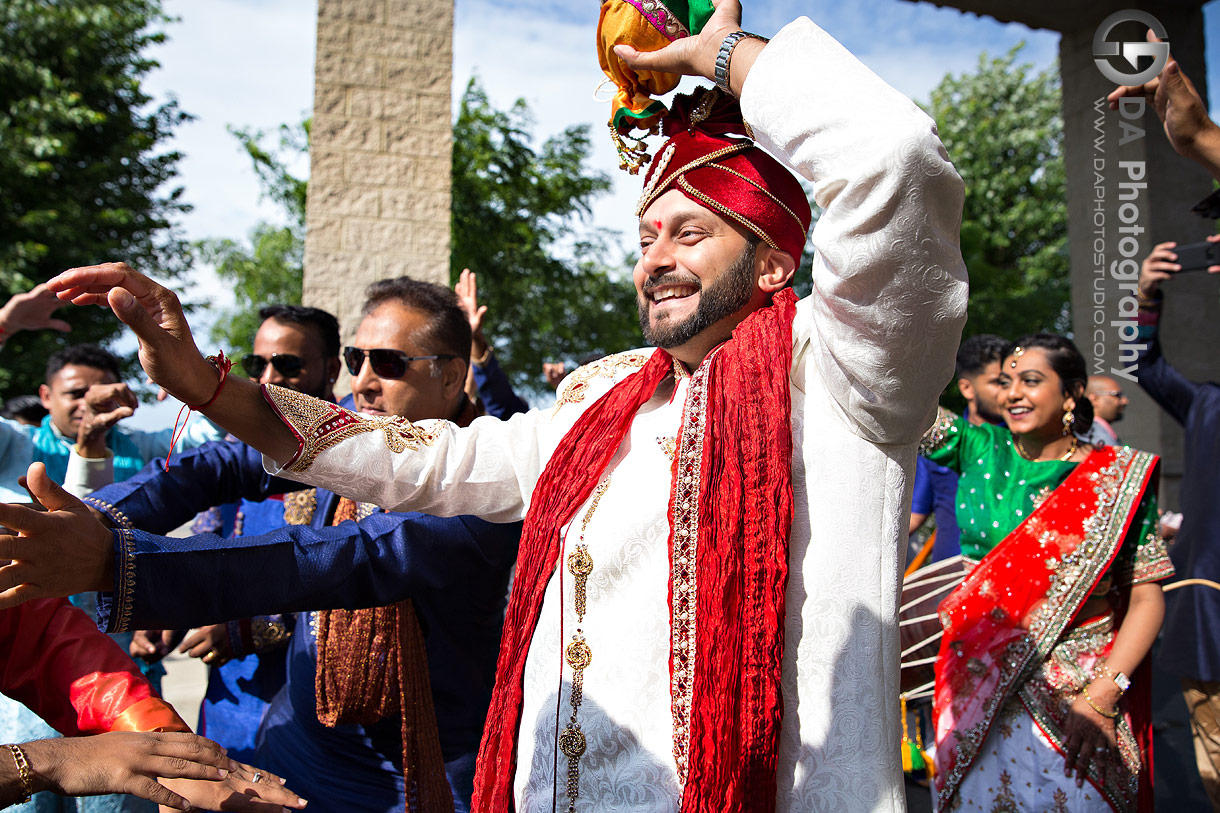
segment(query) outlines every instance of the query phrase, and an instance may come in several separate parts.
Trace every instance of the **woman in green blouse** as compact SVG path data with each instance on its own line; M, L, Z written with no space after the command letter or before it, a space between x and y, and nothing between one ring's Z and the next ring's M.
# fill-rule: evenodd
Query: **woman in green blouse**
M1136 810L1151 804L1151 784L1143 754L1150 739L1146 676L1137 671L1158 633L1165 605L1158 582L1174 573L1158 531L1154 491L1157 457L1124 447L1095 449L1077 440L1092 424L1091 404L1083 396L1088 371L1079 350L1063 336L1039 334L1021 339L1003 363L1006 426L975 426L943 410L925 437L922 452L932 460L960 472L957 513L968 577L939 608L944 634L935 670L936 782L939 809Z

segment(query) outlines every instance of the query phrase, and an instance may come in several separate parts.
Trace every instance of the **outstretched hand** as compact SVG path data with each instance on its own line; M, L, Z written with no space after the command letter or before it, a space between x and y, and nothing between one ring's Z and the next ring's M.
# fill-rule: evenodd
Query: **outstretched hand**
M237 768L218 781L204 781L188 779L162 779L160 784L186 798L190 804L189 810L210 811L234 811L238 813L279 813L284 808L303 809L308 802L284 786L284 780L277 776L242 763L234 763Z
M1207 107L1194 85L1182 71L1178 63L1171 56L1157 77L1142 85L1119 87L1108 95L1111 110L1118 109L1121 98L1144 97L1151 99L1157 114L1163 125L1167 137L1176 152L1206 166L1215 176L1220 170L1220 128L1209 117ZM1150 29L1147 34L1148 42L1162 42Z
M0 524L21 535L0 535L0 561L11 560L0 569L0 609L10 608L32 599L67 596L82 592L111 590L113 586L113 538L110 531L98 521L84 504L51 480L42 463L33 463L22 483L47 511L43 512L12 504L0 503Z
M279 778L230 759L223 748L206 738L183 732L113 732L87 737L61 738L31 742L21 746L28 759L36 791L48 790L68 797L116 793L132 794L181 811L199 809L256 813L271 813L284 807L301 808L306 803L285 787Z
M727 35L741 29L741 3L737 0L713 0L714 12L698 35L678 39L658 51L642 52L626 44L615 45L614 52L627 66L636 71L650 71L697 76L714 79L715 60L722 42ZM734 53L730 76L736 89L740 87L739 79L743 80L752 59L747 59L745 54L755 48L762 49L758 40L748 46L744 40L738 47L743 50Z
M40 284L27 292L14 295L0 309L0 333L11 334L23 330L50 329L68 333L72 328L66 321L51 317L52 313L65 305L46 284Z
M201 660L206 664L219 667L233 658L233 652L226 624L215 624L194 629L186 636L178 648L178 652Z
M64 271L46 284L61 299L79 305L104 305L110 307L119 319L131 328L139 340L139 360L150 378L184 403L197 404L207 402L217 387L217 373L198 351L177 294L122 263L107 263Z

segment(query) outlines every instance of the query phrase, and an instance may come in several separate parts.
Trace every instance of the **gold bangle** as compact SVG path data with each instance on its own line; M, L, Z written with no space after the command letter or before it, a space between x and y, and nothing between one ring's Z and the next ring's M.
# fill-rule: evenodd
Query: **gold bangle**
M22 749L17 744L9 744L5 746L9 749L17 768L23 794L23 798L20 799L18 803L23 803L29 801L33 793L32 774L28 760Z
M1116 719L1119 715L1117 708L1113 712L1108 712L1099 707L1092 699L1088 691L1087 685L1083 688L1082 693L1083 697L1093 710L1105 717L1109 719Z
M471 355L470 364L478 366L482 366L487 362L490 357L492 352L492 348L489 343L488 343L484 352L480 357L476 358Z

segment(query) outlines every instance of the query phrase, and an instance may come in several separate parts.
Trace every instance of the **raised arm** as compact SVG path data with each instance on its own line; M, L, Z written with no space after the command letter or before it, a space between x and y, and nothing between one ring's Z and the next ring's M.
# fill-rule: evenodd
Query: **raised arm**
M1161 317L1162 299L1160 286L1181 269L1174 251L1176 243L1166 242L1157 245L1142 263L1139 279L1139 332L1137 345L1144 348L1137 359L1136 376L1141 387L1180 424L1184 424L1200 386L1185 377L1164 358L1159 340L1159 322ZM1215 235L1208 240L1220 241L1220 235ZM1220 272L1220 267L1214 267L1209 271Z
M173 455L167 471L164 459L151 460L134 478L99 489L85 498L85 503L106 516L114 527L137 528L154 533L168 533L201 511L241 499L261 500L270 495L298 489L298 484L270 477L263 470L260 454L245 443L216 441Z
M400 418L358 415L330 403L275 386L263 388L237 376L221 377L216 368L198 353L176 294L119 262L68 271L49 283L50 287L77 304L107 304L139 337L141 364L153 380L185 403L195 405L212 420L286 468L286 475L354 498L393 509L414 510L449 516L473 513L502 523L521 519L549 448L560 437L551 432L549 416L534 411L505 422L479 420L464 430L444 421L428 421L415 425Z
M60 297L79 305L91 304L109 306L121 320L131 328L139 340L139 359L152 380L185 404L197 407L217 424L274 459L284 461L292 458L297 449L296 440L289 428L281 423L261 395L258 385L239 376L225 376L222 380L217 368L206 360L197 348L176 294L123 263L107 263L66 271L49 282L47 287Z
M381 606L412 597L425 590L458 589L503 594L506 584L480 585L469 579L491 571L506 574L515 557L520 524L495 525L470 517L444 519L420 514L379 513L362 520L324 528L294 525L260 536L224 539L208 534L184 539L115 531L115 585L99 602L99 625L114 633L136 628L185 628L264 613ZM266 579L268 573L283 574L283 578Z
M1118 109L1121 99L1132 97L1146 97L1151 99L1156 112L1163 125L1166 136L1175 150L1181 155L1198 163L1209 171L1215 178L1220 179L1220 126L1211 120L1205 103L1189 78L1182 72L1179 64L1171 57L1157 77L1144 85L1119 87L1108 96L1111 109ZM1146 36L1150 42L1160 42L1151 29Z
M900 443L916 442L931 420L938 395L952 374L954 356L965 317L967 282L958 242L964 187L937 136L935 125L916 105L883 82L820 28L804 18L785 27L758 57L744 84L742 110L760 145L782 157L813 184L814 200L824 210L812 233L814 294L799 305L797 331L804 329L809 353L805 375L816 373L819 386L826 388L856 432L873 441Z

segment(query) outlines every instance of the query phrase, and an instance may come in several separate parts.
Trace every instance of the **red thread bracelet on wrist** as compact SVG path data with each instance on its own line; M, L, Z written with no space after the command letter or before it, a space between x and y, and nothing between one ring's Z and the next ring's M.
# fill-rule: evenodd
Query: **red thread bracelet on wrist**
M200 411L212 405L220 395L232 366L232 360L226 357L222 349L216 355L206 357L206 361L216 369L220 377L213 395L204 403L195 407L184 402L176 418L169 448L166 455L164 469L168 472L170 459L174 448L177 444L185 430L191 411ZM185 422L182 419L183 412L188 410Z
M226 357L222 349L216 355L206 357L206 361L211 364L218 371L219 375L218 383L212 397L206 402L198 406L191 406L190 409L194 411L198 411L206 408L216 401L222 391L228 375L232 367L232 360Z

